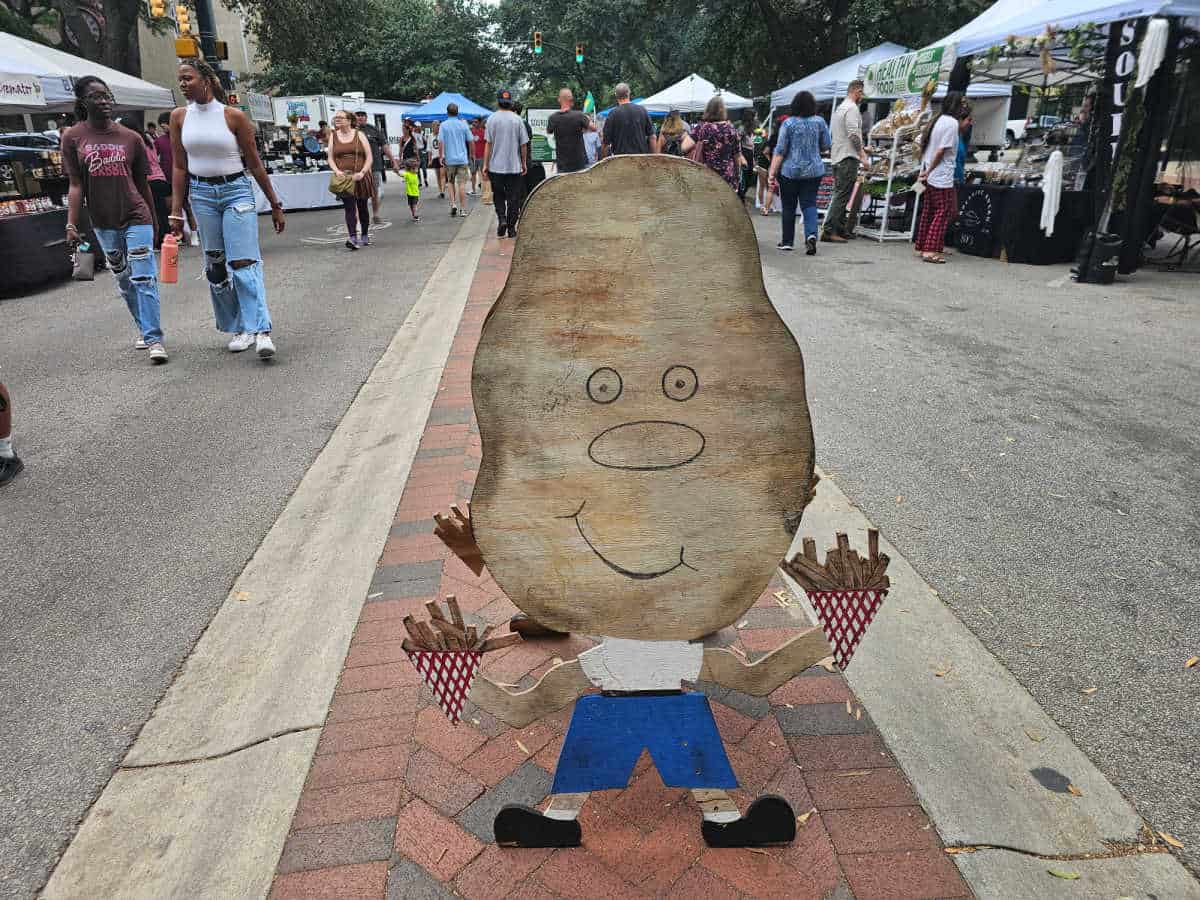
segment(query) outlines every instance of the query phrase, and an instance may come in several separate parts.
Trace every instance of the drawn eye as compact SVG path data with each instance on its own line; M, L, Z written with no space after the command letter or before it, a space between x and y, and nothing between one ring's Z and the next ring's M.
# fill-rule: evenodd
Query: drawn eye
M662 380L663 393L670 399L680 402L686 401L696 394L699 387L699 380L696 371L688 366L678 365L665 370Z
M587 380L587 391L590 398L597 403L606 404L613 402L620 396L623 386L623 382L620 375L615 369L608 367L601 367L594 371Z

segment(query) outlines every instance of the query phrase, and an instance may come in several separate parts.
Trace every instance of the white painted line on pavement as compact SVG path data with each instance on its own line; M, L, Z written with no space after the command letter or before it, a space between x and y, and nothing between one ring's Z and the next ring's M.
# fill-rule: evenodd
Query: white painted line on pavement
M89 813L46 886L45 898L264 897L268 890L358 616L412 464L465 304L487 230L486 216L464 225L429 279L424 290L331 437L259 547L108 786Z

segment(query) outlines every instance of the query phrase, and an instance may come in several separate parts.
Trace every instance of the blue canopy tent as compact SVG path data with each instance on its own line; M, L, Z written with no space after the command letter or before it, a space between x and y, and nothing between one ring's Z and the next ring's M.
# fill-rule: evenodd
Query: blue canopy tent
M457 104L460 117L468 120L476 118L487 118L493 111L474 102L461 94L453 92L443 92L430 101L404 114L404 119L422 123L441 122L448 118L447 108L450 103Z

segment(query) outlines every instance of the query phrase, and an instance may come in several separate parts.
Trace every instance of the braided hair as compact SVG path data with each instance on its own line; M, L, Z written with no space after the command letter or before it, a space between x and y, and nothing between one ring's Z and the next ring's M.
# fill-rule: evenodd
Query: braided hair
M227 103L227 96L219 78L211 65L202 59L194 58L182 59L180 64L191 67L205 80L210 84L214 98L223 104Z
M97 76L88 75L82 77L75 81L73 90L76 98L75 107L75 116L77 122L85 122L88 118L88 112L83 100L90 85L98 83L108 89L107 83Z

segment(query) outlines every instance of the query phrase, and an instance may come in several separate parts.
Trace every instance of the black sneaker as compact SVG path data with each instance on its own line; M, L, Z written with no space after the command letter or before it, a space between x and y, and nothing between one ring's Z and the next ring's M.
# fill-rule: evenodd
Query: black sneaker
M817 251L817 238L814 236L809 236L806 240L806 255L811 256L816 255Z
M516 226L512 225L507 225L507 231L508 237L515 239L517 236Z
M344 245L347 249L356 251L359 249L357 243L353 240L347 240Z
M777 249L784 251L794 251L794 246L790 244L786 244L781 242L781 243L777 245Z
M498 238L503 238L506 234L506 230L507 226L504 222L500 222L498 225L496 234Z
M450 210L450 216L452 217L456 217L458 213L458 211L457 207L452 206Z
M20 458L15 455L11 457L0 457L0 487L11 481L23 470L24 466Z

